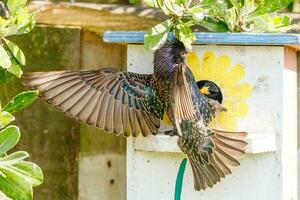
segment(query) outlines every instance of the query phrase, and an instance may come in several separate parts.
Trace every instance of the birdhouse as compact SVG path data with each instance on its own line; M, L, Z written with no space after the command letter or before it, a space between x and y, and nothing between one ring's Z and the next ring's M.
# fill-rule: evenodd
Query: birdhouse
M210 200L231 199L257 200L274 199L297 199L297 58L296 54L300 46L300 36L291 34L205 33L196 33L197 39L193 46L193 52L188 54L186 60L195 77L196 81L208 80L216 83L222 92L222 104L227 108L227 112L218 114L210 126L223 130L232 131L248 131L248 138L247 155L241 159L241 166L232 169L232 173L213 187L199 192L194 191L192 171L188 163L185 171L182 189L182 199L191 200L195 199ZM176 136L168 136L160 134L155 136L131 138L127 139L127 200L169 200L174 198L176 176L181 162L184 156L178 148ZM127 70L140 73L153 73L153 52L143 46L144 32L105 32L104 41L108 42L127 43ZM165 118L160 131L169 130L168 119Z

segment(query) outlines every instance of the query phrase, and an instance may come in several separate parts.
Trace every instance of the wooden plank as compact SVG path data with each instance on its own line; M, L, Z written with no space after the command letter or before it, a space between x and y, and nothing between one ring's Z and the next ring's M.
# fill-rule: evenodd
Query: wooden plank
M37 17L37 23L41 24L45 24L71 26L80 26L85 29L98 33L101 33L108 30L145 30L157 24L160 20L157 16L161 16L161 14L154 9L142 7L127 6L111 5L91 4L83 3L50 3L38 1L39 2L33 2L28 6L32 10L40 10L40 11Z
M264 45L262 46L269 45L293 45L299 47L300 45L300 36L296 34L281 34L259 33L255 33L257 34L251 33L196 33L196 40L193 44L204 44L227 45ZM144 43L144 36L145 32L133 31L118 31L114 32L112 31L108 31L103 34L103 39L105 42L128 43Z
M79 200L125 200L126 196L126 138L120 136L118 137L107 133L94 127L82 124L80 130L80 145L79 168ZM126 69L126 61L127 49L125 45L103 43L99 38L99 35L93 32L83 31L82 33L81 48L81 69L96 69L106 67L112 67L122 69Z
M56 199L77 199L79 135L79 124L72 120L67 118L62 114L40 99L28 108L16 114L16 124L20 125L21 133L21 139L16 149L28 151L30 155L30 160L38 164L42 169L44 173L44 183L40 186L34 189L34 195L35 199L51 200ZM79 69L80 65L80 28L67 28L69 29L50 27L36 27L31 33L20 37L16 37L12 38L21 48L24 52L27 60L27 66L23 68L26 72L35 71L43 71L73 69ZM27 89L21 85L19 80L15 79L13 82L0 88L0 97L3 104L10 98L20 92Z
M139 151L148 152L158 152L178 153L182 154L182 152L179 148L177 144L178 137L172 137L164 135L158 135L158 136L140 137L134 139L134 143L133 145L135 150ZM249 133L249 135L247 139L248 145L246 151L248 153L254 154L256 153L275 152L276 150L276 140L275 133L259 133L255 132L257 133Z

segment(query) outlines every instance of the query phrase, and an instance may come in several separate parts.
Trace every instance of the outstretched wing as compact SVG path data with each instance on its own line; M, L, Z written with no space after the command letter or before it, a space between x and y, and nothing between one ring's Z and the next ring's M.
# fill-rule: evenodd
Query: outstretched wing
M171 93L171 106L175 121L176 127L180 135L180 127L179 125L182 121L189 120L196 122L198 121L202 121L207 124L209 123L214 114L212 110L213 106L209 104L210 99L201 94L195 81L193 75L188 66L183 63L176 66Z
M171 92L171 109L174 116L174 119L177 130L180 136L181 134L181 130L180 123L183 121L188 120L195 121L199 120L198 116L196 114L195 106L193 101L193 97L194 91L192 90L188 74L189 73L188 68L185 64L182 63L177 65L173 80L173 82Z
M31 88L40 90L40 97L46 100L56 108L71 117L77 120L97 127L113 133L117 135L122 134L125 136L137 136L140 132L144 136L152 134L156 134L160 125L161 112L163 112L163 108L159 111L153 109L151 105L159 105L153 95L150 83L151 75L144 75L127 72L123 72L116 69L107 69L80 71L69 71L41 72L31 73L24 76L23 83Z

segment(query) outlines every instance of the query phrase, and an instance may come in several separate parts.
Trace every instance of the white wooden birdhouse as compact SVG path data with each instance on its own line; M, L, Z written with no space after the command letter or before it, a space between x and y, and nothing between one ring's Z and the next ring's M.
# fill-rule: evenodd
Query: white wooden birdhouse
M192 172L188 163L184 177L182 195L182 200L221 200L225 199L262 200L270 199L275 200L297 199L297 59L296 54L300 44L300 36L290 34L270 34L198 33L196 42L193 47L193 52L187 56L187 61L197 81L208 80L215 82L221 89L223 96L223 104L228 111L217 116L211 125L221 130L240 131L245 131L249 132L247 154L241 161L241 166L233 169L233 173L212 188L199 192L194 191ZM177 147L177 138L163 135L159 135L145 138L141 136L137 138L128 138L127 143L127 200L169 200L174 198L176 176L181 162L184 156ZM107 42L128 43L127 50L127 70L142 73L151 73L153 69L153 52L143 46L143 32L106 32L103 39ZM168 119L164 119L164 125L161 130L168 128Z

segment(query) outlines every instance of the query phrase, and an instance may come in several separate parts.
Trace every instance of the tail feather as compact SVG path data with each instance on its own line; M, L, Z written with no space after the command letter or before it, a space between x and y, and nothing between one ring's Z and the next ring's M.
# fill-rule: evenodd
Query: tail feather
M217 163L216 159L212 158L214 157L212 155L209 160L212 165L216 170L218 174L220 177L221 178L225 178L224 168L223 170L222 168L224 167L220 166L221 165Z
M216 146L215 149L214 153L218 155L223 161L226 165L232 166L236 166L240 165L239 161L234 158L230 155L225 152L221 149L220 150L219 146Z
M231 138L216 134L215 137L219 140L231 146L239 149L244 150L247 145L247 142L243 140L239 139L235 139Z
M235 139L242 139L242 140L247 136L247 132L234 132L224 131L213 129L212 129L215 133L216 135L220 135L228 138Z
M220 158L217 154L214 154L213 156L217 164L220 168L224 174L225 176L229 174L231 174L231 169L226 165L225 164Z
M210 180L211 181L211 185L208 186L211 187L215 184L220 181L220 177L217 172L215 168L211 165L213 164L208 164L210 165L206 165L202 166L203 169L207 175L207 176Z
M231 167L235 167L240 165L238 159L245 155L245 147L247 146L247 142L245 140L247 133L245 132L236 132L238 133L215 130L213 130L215 133L210 136L208 136L213 145L210 152L206 150L207 146L199 142L204 140L202 136L202 140L197 140L195 145L197 146L197 151L193 151L186 152L192 167L194 179L194 187L196 191L204 190L208 187L213 187L216 183L221 181L226 175L231 174ZM208 161L203 162L203 157L204 153L200 151L205 151L208 155ZM198 151L198 155L194 153ZM184 145L184 142L179 143Z
M202 175L201 177L201 172L197 167L196 163L192 160L194 159L189 159L193 172L194 184L195 191L196 190L200 190L197 188L201 188L206 189L206 187L205 180L204 182Z
M221 181L221 177L218 171L220 169L216 169L216 168L212 163L207 165L201 165L197 164L195 160L191 159L190 158L190 162L192 167L194 179L194 189L198 191L202 189L206 189L208 187L212 188L216 183Z
M218 146L221 149L228 154L233 156L237 158L242 157L245 153L245 151L243 150L230 145L222 141L215 137L213 137L214 144Z

